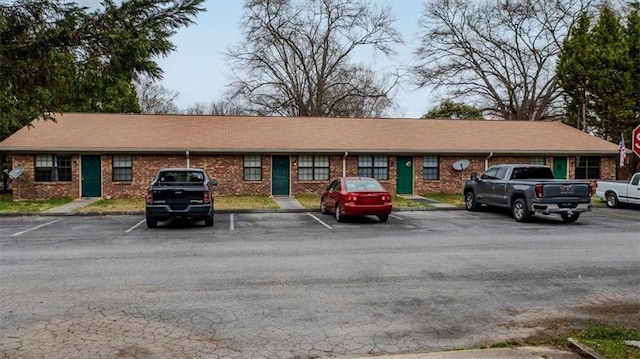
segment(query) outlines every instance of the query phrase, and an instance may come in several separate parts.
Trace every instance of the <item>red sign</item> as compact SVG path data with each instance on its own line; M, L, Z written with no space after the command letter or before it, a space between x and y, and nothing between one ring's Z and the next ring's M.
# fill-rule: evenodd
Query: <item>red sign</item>
M632 135L632 149L635 154L640 157L640 125L633 130Z

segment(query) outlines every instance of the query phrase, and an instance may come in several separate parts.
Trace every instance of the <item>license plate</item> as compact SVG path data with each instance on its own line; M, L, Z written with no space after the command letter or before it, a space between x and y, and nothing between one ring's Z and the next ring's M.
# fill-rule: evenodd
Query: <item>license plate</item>
M578 205L574 203L560 203L559 206L561 208L574 208Z

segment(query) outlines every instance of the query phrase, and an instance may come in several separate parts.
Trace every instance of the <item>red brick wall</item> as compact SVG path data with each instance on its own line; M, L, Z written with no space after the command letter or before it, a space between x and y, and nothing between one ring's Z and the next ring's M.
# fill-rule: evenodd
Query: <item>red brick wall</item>
M65 197L76 198L80 198L79 167L79 155L72 155L72 181L68 182L35 182L35 156L31 154L27 155L18 155L14 154L12 157L12 169L20 166L24 166L24 171L20 178L20 189L18 186L17 180L13 180L12 185L14 199L39 199L60 198Z
M414 194L443 193L460 193L463 184L473 171L480 173L485 170L485 159L489 166L500 163L530 163L531 156L494 156L488 159L484 156L439 156L439 180L422 180L423 155L413 156L414 172ZM243 181L244 155L231 154L221 155L189 155L190 167L205 169L211 177L217 179L219 184L216 189L216 195L271 195L271 155L262 155L262 179L258 181ZM184 167L188 164L185 154L147 155L132 155L132 165L133 179L129 182L114 182L112 171L112 155L101 155L102 165L102 195L106 198L131 197L143 197L149 184L155 175L157 170L164 167ZM22 165L25 169L21 179L20 198L25 199L41 199L57 197L79 198L81 192L80 155L72 155L72 182L34 182L34 155L14 155L12 157L13 168ZM292 155L290 160L291 194L320 194L332 179L342 175L343 155L330 156L330 179L326 181L298 181L297 155ZM395 194L397 165L395 156L388 156L389 179L380 182L390 191ZM601 157L601 178L609 178L615 175L617 157ZM356 177L358 169L358 155L351 155L346 158L346 175ZM454 162L463 158L470 160L470 166L462 171L455 171L452 167ZM575 178L574 164L575 157L568 157L569 178ZM18 198L17 184L15 180L12 184L14 199ZM553 157L546 156L546 163L551 166Z

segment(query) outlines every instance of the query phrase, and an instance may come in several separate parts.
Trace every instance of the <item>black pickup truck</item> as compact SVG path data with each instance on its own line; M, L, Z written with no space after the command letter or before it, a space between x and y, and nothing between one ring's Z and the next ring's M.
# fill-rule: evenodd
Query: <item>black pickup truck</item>
M463 191L466 209L470 211L477 211L483 205L510 209L515 220L519 222L527 221L534 214L559 214L565 222L574 222L579 218L580 214L592 210L591 199L594 189L589 181L554 179L552 170L549 166L537 165L522 165L506 164L489 167L480 177L476 172L471 173L471 178L465 182Z
M209 178L208 174L203 169L187 168L165 168L159 170L147 190L145 211L146 223L149 228L156 228L159 221L164 221L178 218L204 220L204 225L210 227L214 225L214 202L213 187L217 185L217 180Z

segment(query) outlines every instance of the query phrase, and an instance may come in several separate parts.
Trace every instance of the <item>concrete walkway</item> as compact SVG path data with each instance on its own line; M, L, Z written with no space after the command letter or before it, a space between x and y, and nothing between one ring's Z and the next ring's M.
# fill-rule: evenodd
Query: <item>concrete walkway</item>
M443 209L458 209L460 208L449 204L439 202L422 196L414 195L399 195L399 197L410 200L416 201L418 202L427 204L436 208Z
M101 198L90 198L86 197L84 198L76 199L71 202L64 205L52 208L42 212L44 214L67 215L74 214L75 210L84 207L93 203Z
M278 196L274 196L273 199L280 207L281 209L294 210L301 210L305 209L295 197Z
M391 355L372 357L362 357L357 359L583 359L585 358L573 352L565 351L542 346L536 347L521 347L509 348L487 349L463 350L415 354Z

